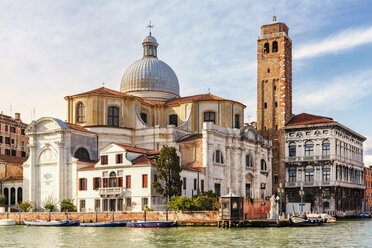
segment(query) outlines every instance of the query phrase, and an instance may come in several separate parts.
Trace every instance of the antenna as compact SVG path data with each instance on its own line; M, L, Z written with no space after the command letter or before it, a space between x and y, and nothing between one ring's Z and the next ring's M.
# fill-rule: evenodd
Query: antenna
M210 93L210 88L208 88L208 93Z
M104 84L106 83L102 82L103 87L106 85Z

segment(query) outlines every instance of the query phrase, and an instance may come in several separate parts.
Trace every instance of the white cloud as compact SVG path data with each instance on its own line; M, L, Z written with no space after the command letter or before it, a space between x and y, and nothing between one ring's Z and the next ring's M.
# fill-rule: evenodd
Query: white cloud
M299 45L299 48L294 50L294 59L301 59L327 55L331 53L337 53L346 51L358 46L369 43L372 43L372 27L366 27L362 28L351 28L330 36L322 40L312 42L307 44L303 44Z
M301 84L301 87L295 89L294 98L294 102L295 110L300 110L300 112L305 112L317 109L323 112L328 112L344 110L355 108L356 105L365 97L372 93L372 70L367 70L369 71L354 72L336 77L323 83L311 81L305 82Z

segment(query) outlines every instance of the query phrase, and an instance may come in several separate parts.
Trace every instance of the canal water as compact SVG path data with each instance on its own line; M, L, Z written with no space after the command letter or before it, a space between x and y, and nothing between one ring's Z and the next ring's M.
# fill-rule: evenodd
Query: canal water
M338 221L334 224L327 224L317 227L253 228L219 229L216 227L183 227L164 229L134 229L125 227L109 228L56 227L0 226L0 247L87 247L91 248L96 247L181 247L195 247L199 248L214 247L327 247L372 247L372 219L366 219L364 220L348 220Z

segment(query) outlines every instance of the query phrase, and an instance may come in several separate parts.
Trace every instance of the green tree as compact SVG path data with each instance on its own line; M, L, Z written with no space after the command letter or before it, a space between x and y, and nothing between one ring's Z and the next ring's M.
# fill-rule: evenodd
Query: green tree
M194 202L191 198L187 197L177 196L171 197L171 198L167 205L171 209L181 211L188 211L195 210L197 209Z
M24 212L30 212L34 211L35 208L33 203L30 201L26 201L22 202L18 202L17 204L20 209Z
M74 204L74 200L72 199L66 199L61 202L60 207L62 212L68 211L69 212L75 212L77 211L77 207Z
M0 195L0 207L6 207L6 197L2 195Z
M177 196L181 194L181 189L182 183L180 175L181 169L179 161L179 158L176 153L176 149L173 147L164 146L161 150L160 155L156 162L156 166L158 173L158 177L159 181L153 182L153 186L156 192L164 196L169 200L173 196Z

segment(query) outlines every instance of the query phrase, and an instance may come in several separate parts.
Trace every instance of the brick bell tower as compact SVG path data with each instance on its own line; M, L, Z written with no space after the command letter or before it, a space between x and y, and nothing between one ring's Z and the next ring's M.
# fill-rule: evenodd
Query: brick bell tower
M285 179L285 166L284 162L285 150L285 137L284 128L285 124L292 116L292 42L288 35L288 28L285 23L277 22L275 15L271 24L261 26L261 36L258 37L257 44L257 128L263 136L273 141L272 177L273 193L277 191L280 182L284 188Z

